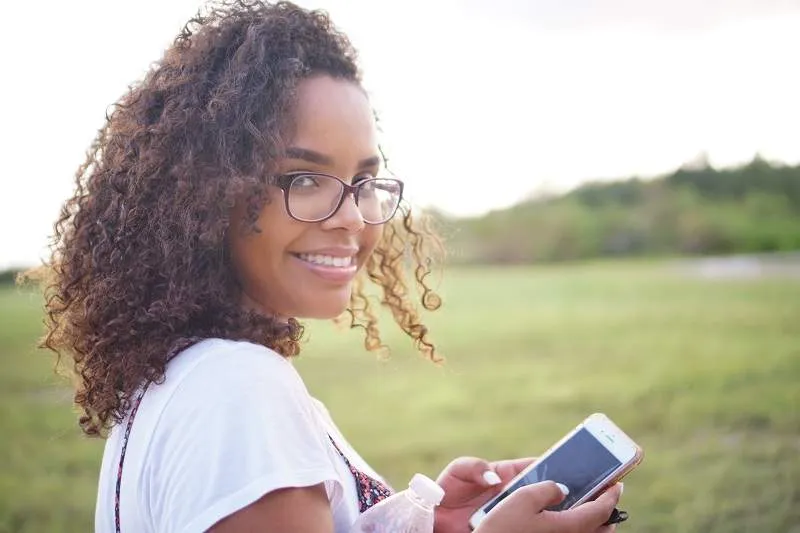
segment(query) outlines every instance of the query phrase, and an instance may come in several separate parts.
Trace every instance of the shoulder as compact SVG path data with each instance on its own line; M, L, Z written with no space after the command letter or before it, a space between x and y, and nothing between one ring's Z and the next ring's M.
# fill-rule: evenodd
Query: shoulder
M331 461L327 437L314 412L313 402L291 362L268 348L245 342L210 339L201 342L180 353L169 365L165 382L152 392L161 396L161 410L151 430L148 455L145 461L142 499L159 531L205 530L217 521L256 501L268 492L287 487L305 487L338 480L337 473Z
M167 367L166 382L172 384L176 392L184 392L188 389L199 388L209 394L223 389L229 392L240 390L246 392L251 385L259 384L263 390L275 387L293 387L305 390L302 380L291 362L287 358L264 346L244 341L236 341L216 338L203 340L180 353Z
M164 384L153 391L151 414L156 415L153 422L151 447L160 450L182 448L184 444L197 448L197 443L216 443L208 451L215 454L221 447L235 449L252 446L263 451L303 442L305 446L309 445L318 446L324 433L320 433L320 420L312 398L291 362L268 348L249 343L215 339L209 339L189 348L177 356L170 364Z
M163 385L148 393L149 399L159 412L156 429L183 427L185 434L220 430L220 426L230 426L233 422L260 421L274 427L290 418L307 425L315 425L313 401L300 376L289 360L272 350L252 343L219 339L207 339L187 349L170 362ZM176 438L175 431L170 431L172 438ZM193 427L193 431L189 433L187 425Z
M246 341L239 341L217 338L209 338L201 341L187 348L178 354L170 363L170 369L190 370L199 367L212 370L244 368L248 370L279 371L292 368L291 362L283 356L265 346ZM231 367L230 363L237 363Z

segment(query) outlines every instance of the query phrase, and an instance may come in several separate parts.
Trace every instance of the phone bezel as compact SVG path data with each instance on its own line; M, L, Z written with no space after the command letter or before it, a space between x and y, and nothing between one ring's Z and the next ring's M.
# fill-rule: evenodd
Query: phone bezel
M573 508L593 498L606 488L621 479L642 461L642 449L626 434L603 413L593 413L551 447L535 461L516 476L493 498L487 502L470 517L469 523L470 529L475 529L487 514L484 509L505 493L520 479L551 455L579 431L584 428L613 455L620 462L620 466L599 482L585 496L574 503L570 508Z

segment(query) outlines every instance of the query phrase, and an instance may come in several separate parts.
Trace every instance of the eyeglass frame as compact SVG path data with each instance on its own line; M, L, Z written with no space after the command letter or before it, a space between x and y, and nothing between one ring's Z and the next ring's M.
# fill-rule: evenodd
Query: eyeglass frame
M320 172L302 171L298 171L276 175L272 181L272 184L281 189L283 194L286 212L291 218L300 222L311 223L316 223L323 222L333 217L341 208L347 196L352 196L358 208L357 192L361 185L372 181L387 180L396 182L399 186L399 197L396 205L392 213L382 222L370 222L365 219L359 208L361 217L365 224L374 225L381 225L390 221L395 215L403 199L404 186L404 182L396 178L373 177L364 179L359 181L355 184L349 184L337 176ZM289 205L289 191L295 179L302 176L318 176L332 178L338 181L342 186L342 192L339 200L335 208L326 216L319 219L309 220L303 219L298 217L293 214Z

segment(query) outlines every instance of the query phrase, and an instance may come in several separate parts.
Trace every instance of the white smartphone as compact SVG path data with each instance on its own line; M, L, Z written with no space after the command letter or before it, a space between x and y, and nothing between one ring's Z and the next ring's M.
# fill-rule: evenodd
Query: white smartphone
M570 509L592 499L621 479L641 462L643 455L642 449L603 413L596 413L591 415L518 475L495 497L473 514L468 525L474 530L490 511L514 491L527 485L547 480L558 482L567 486L570 492L561 503L548 509L558 511Z

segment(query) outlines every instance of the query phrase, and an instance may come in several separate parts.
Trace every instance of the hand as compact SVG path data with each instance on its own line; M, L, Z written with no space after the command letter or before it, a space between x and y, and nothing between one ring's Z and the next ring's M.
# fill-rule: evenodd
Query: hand
M517 490L502 501L487 515L474 533L613 533L616 529L616 525L604 526L617 503L622 491L621 483L613 486L595 500L566 511L555 512L544 510L549 506L557 504L563 500L564 495L555 483L550 480L526 486Z
M435 533L470 533L468 520L475 511L494 496L513 478L534 460L530 458L495 462L491 463L481 459L470 457L462 457L451 462L438 477L437 482L445 491L444 499L436 510L435 519ZM487 479L483 476L490 472Z

